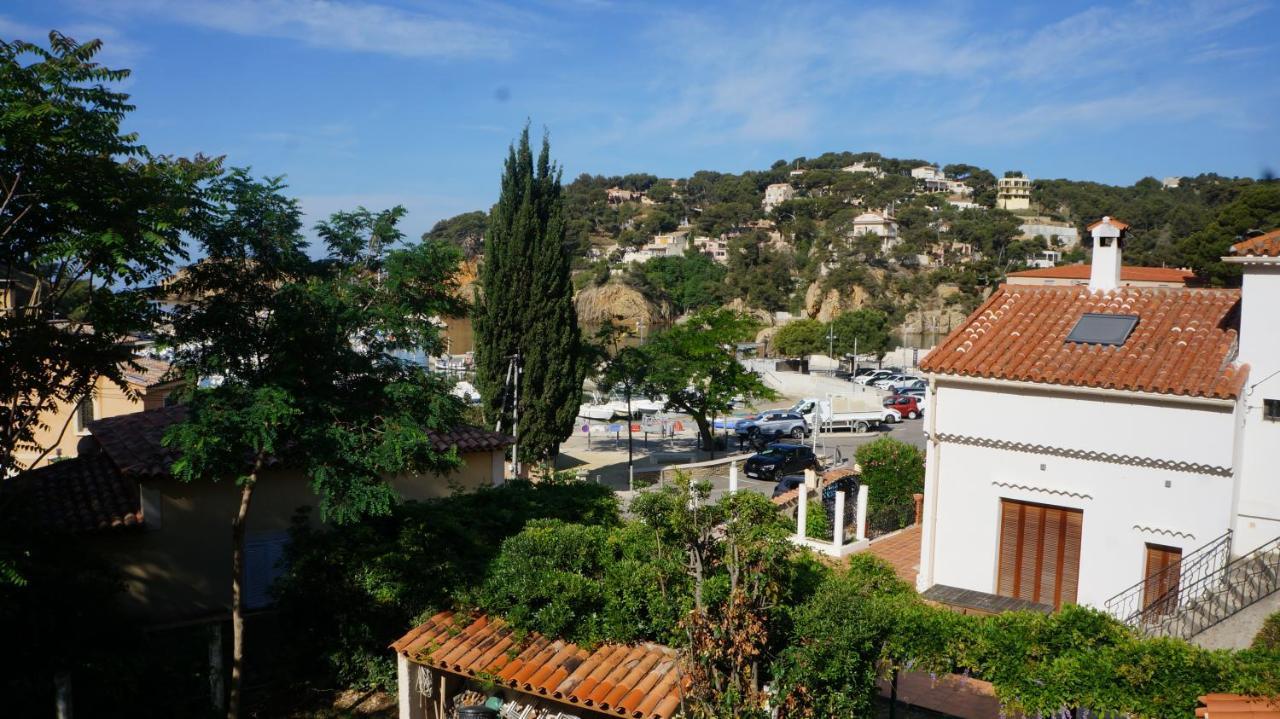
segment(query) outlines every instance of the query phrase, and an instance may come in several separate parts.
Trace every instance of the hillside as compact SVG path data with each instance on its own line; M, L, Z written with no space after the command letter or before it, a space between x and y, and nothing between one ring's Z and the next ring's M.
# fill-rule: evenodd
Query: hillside
M997 208L999 178L986 168L961 164L936 168L924 160L884 158L874 153L840 153L776 162L769 169L734 174L700 170L687 178L666 179L644 173L615 177L582 175L565 186L569 250L574 254L575 284L580 290L623 284L628 291L590 292L591 322L611 314L632 319L640 314L661 324L700 307L732 303L756 310L829 320L848 310L867 307L884 311L901 330L947 330L1010 273L1037 261L1088 262L1087 224L1107 214L1131 224L1125 263L1192 268L1205 285L1233 285L1239 276L1218 259L1244 231L1280 226L1280 183L1207 174L1165 183L1148 177L1128 187L1062 179L1031 179L1030 206L1013 211ZM473 211L440 222L425 236L457 243L472 257L482 252L485 212ZM617 297L626 307L610 310L607 299ZM637 292L649 305L637 308Z

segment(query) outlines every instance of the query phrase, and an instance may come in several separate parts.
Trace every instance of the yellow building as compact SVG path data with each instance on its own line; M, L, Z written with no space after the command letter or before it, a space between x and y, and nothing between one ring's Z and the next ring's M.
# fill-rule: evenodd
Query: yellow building
M1012 211L1018 211L1029 210L1031 205L1031 180L1024 177L1005 177L999 179L997 183L997 208Z
M127 391L106 378L98 377L90 395L77 405L60 402L54 411L41 414L34 442L41 450L18 450L15 457L23 467L31 468L78 456L79 445L90 434L89 425L96 420L163 407L172 393L181 385L181 380L175 375L168 362L144 357L135 357L136 367L123 366L122 371L127 384Z

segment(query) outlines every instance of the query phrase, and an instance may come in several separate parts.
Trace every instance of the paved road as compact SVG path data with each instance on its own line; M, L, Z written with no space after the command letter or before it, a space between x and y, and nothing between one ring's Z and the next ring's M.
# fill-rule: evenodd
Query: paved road
M589 448L586 437L577 434L563 444L559 468L565 470L584 469L587 481L596 481L618 490L628 490L627 451L625 432L619 439L592 437ZM881 430L860 435L844 430L818 436L818 454L829 455L834 463L851 460L858 447L881 437L888 436L924 448L925 419L909 420L885 427ZM695 442L691 436L660 442L654 438L647 442L641 434L633 436L634 466L638 468L671 464L679 457L687 457L693 453ZM750 480L740 473L741 486L765 492L770 494L773 484ZM728 490L727 469L724 476L713 480L716 495ZM738 454L736 438L730 434L729 439L731 453Z

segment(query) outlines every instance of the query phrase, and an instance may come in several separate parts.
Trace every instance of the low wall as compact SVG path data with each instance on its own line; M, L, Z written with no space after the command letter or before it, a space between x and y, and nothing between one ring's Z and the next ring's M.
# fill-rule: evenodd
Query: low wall
M743 462L753 454L749 452L705 461L666 465L658 467L636 468L634 474L636 487L646 486L674 479L676 472L681 471L687 473L694 481L708 478L727 475L729 464L735 462Z

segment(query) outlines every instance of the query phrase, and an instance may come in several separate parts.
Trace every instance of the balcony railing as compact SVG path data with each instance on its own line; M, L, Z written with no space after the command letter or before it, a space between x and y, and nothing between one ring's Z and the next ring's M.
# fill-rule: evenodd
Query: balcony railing
M1203 591L1208 580L1218 577L1230 561L1233 533L1228 529L1224 534L1183 557L1159 572L1150 575L1106 601L1104 605L1107 612L1126 624L1141 629L1164 622L1169 615L1177 612L1179 605L1196 599L1195 590ZM1168 588L1158 596L1152 596L1157 588Z

